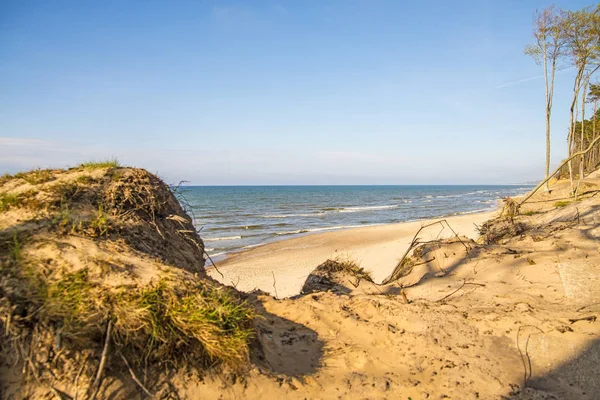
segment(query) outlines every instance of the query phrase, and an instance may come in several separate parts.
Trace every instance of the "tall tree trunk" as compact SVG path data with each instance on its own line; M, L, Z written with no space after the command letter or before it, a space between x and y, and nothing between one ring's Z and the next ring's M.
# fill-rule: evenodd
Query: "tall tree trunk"
M550 124L551 104L552 100L549 85L548 74L547 57L547 53L546 40L544 40L543 48L542 52L543 56L543 63L545 86L546 114L546 149L545 178L547 178L550 171ZM547 181L546 185L545 190L549 192L549 184ZM552 75L554 75L554 61L552 64Z
M583 68L579 67L575 80L573 89L574 95L570 110L569 134L568 135L568 151L569 157L575 150L574 146L575 126L576 121L574 115L575 109L577 105L577 101L579 96L580 84L581 79L583 72ZM572 160L569 160L568 164L569 172L569 176L571 188L571 194L575 193L574 192L574 182L573 175Z
M584 148L584 142L585 136L584 132L585 120L585 103L588 85L589 83L589 77L583 84L583 91L581 97L581 113L582 119L581 123L580 146L579 151L582 151ZM579 183L585 177L584 165L585 161L585 155L582 155L580 161L580 172Z
M592 141L594 141L596 137L596 121L597 105L597 101L599 101L595 99L594 102L593 120L592 133ZM594 169L597 163L597 149L593 149L589 158L590 162L590 170Z

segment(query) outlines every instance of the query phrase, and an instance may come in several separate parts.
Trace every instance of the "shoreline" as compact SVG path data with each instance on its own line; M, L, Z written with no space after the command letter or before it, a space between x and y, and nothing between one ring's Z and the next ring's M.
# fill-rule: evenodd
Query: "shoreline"
M243 291L259 289L281 298L297 295L310 272L327 259L338 257L352 259L371 272L375 281L380 282L392 271L399 259L408 247L414 235L422 225L445 219L458 234L475 240L479 236L475 226L489 220L501 210L499 200L495 209L488 211L450 216L446 216L388 224L374 225L321 232L309 233L270 242L237 252L229 253L226 258L215 262L216 266L206 266L207 273L214 279ZM453 236L449 229L440 230L440 226L433 226L423 230L422 238L428 240Z
M442 215L416 219L410 219L405 221L390 223L374 223L370 224L341 227L322 227L310 229L306 229L305 231L292 234L279 234L266 242L247 246L227 252L218 253L215 255L209 255L214 262L213 264L209 258L205 267L207 270L214 269L214 264L218 265L227 261L234 257L252 250L280 242L299 238L311 235L318 235L327 233L374 227L388 226L419 222L427 222L462 216L485 214L500 211L502 208L502 199L497 199L495 206L483 209L447 214ZM513 198L518 198L522 196L517 196Z

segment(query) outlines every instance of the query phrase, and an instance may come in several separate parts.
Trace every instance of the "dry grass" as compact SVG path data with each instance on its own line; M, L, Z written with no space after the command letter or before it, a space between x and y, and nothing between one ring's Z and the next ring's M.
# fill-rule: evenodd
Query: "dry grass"
M327 260L318 267L323 270L328 272L335 273L341 272L352 276L360 280L365 280L371 282L373 282L372 276L370 272L361 267L354 261L346 258L339 257L333 260Z
M23 256L22 245L15 237L10 246L9 258L4 260L4 266L0 272L0 289L6 300L0 307L0 314L13 322L9 332L18 337L28 334L34 326L59 328L63 343L73 352L98 348L109 320L113 321L112 339L121 352L142 363L168 364L174 367L186 366L201 369L223 364L236 371L244 370L249 360L249 343L255 333L251 323L255 316L254 310L233 291L188 277L171 275L144 286L107 288L99 277L86 268L73 272L39 269L40 261L27 259Z

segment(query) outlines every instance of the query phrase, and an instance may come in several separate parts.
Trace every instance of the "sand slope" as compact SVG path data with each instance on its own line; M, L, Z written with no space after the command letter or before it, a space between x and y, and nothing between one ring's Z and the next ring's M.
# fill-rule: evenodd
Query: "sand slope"
M342 289L279 300L262 295L254 301L266 311L267 319L258 324L259 340L265 350L248 380L242 384L225 385L215 390L216 381L186 385L185 395L211 398L370 399L499 399L596 399L600 390L597 371L600 364L600 318L600 287L597 280L600 263L600 195L600 182L589 178L586 195L579 201L557 208L556 201L564 196L566 184L560 181L552 194L541 192L515 221L524 230L519 235L502 237L494 244L471 244L468 253L460 242L432 243L423 248L415 266L395 284L380 286L364 281L355 288L350 278L337 282ZM222 271L230 280L236 268L243 268L238 286L251 287L256 283L272 291L272 278L248 282L270 267L276 273L279 296L296 292L300 285L282 278L292 270L295 280L303 282L312 262L346 251L360 260L380 278L387 275L420 222L410 226L402 225L351 230L304 237L274 244L235 256L222 265ZM449 222L465 233L471 219L488 215L460 217ZM411 303L405 305L399 293L402 287ZM376 264L377 254L386 266Z

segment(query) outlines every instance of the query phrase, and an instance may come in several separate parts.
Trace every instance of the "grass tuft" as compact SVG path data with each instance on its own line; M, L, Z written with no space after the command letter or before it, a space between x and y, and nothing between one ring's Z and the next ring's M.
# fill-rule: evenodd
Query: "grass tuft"
M559 201L554 204L554 206L557 208L561 208L566 206L570 204L572 202L570 201Z
M242 301L228 289L173 281L164 278L156 283L133 293L126 293L115 305L115 329L134 347L147 357L167 360L171 359L176 364L184 360L188 363L202 367L206 367L214 363L223 363L234 369L245 366L249 358L248 344L255 333L250 323L255 316L254 310L246 303Z
M116 168L121 166L119 162L116 158L111 158L113 159L109 159L102 161L91 161L85 162L80 164L80 167L90 170L96 169L109 168Z
M327 260L318 267L324 270L331 272L343 272L353 276L360 280L363 279L371 282L373 281L371 273L358 265L357 263L351 260L337 257L339 258L332 260Z
M20 207L23 203L23 199L20 195L12 193L4 193L0 195L0 213L8 210L12 207Z
M36 169L25 173L22 177L24 180L33 185L44 183L55 179L55 178L51 170Z
M11 267L0 270L0 292L5 289L3 285L9 281L12 288L19 287L20 296L10 296L9 301L21 309L37 310L34 319L28 319L23 327L28 330L35 323L58 327L65 344L75 351L98 348L109 320L113 321L113 342L119 346L120 351L137 361L138 366L148 363L168 364L175 367L190 366L200 370L219 365L226 365L233 370L240 372L247 367L249 360L249 344L254 335L253 320L256 316L254 309L229 288L214 286L206 282L194 281L184 276L164 278L141 287L121 286L111 288L101 284L101 280L86 268L70 273L44 272L35 267L36 263L23 260L21 244L15 239L11 245L10 258Z
M89 222L90 234L92 237L96 237L107 236L110 226L109 220L107 215L103 211L102 205L99 205L99 207L95 217Z

